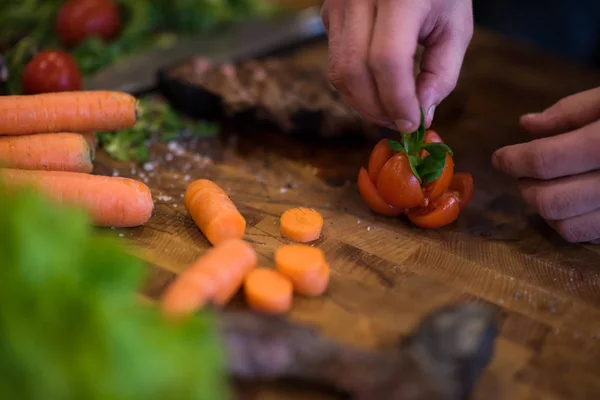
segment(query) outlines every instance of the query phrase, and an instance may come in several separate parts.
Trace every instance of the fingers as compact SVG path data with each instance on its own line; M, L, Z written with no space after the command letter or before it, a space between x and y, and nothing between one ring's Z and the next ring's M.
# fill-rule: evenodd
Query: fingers
M375 80L382 104L391 120L393 120L399 130L403 132L411 132L417 129L420 121L420 115L419 102L416 95L414 71L414 57L422 24L426 14L424 3L410 1L400 2L392 0L381 0L378 4L375 26L371 43L371 49L369 57L369 66Z
M600 209L600 172L596 171L591 173L548 181L540 181L528 179L520 180L519 187L522 196L526 203L533 207L542 218L549 220L562 220L585 214Z
M600 238L600 209L592 212L559 221L547 221L549 225L553 227L565 240L572 243L581 242L597 242Z
M461 12L460 25L454 24L439 35L433 41L426 43L425 50L421 64L421 71L417 79L417 91L420 103L425 112L426 127L430 126L434 117L435 109L454 89L457 83L466 51L473 34L473 21L471 4L465 3L468 7Z
M329 80L343 94L350 105L366 119L380 125L389 126L391 122L381 103L375 82L370 72L367 64L375 14L375 2L362 0L345 0L344 6L340 8L344 13L343 29L336 45L330 48Z
M329 32L329 4L330 4L328 0L325 0L322 6L321 11L321 18L327 33Z
M549 136L571 131L592 123L600 119L600 87L567 97L559 101L552 106L541 113L533 114L529 114L522 116L520 122L522 127L534 135L539 136Z
M600 168L600 158L597 153L600 148L600 121L577 130L557 136L539 139L526 143L504 147L495 152L492 158L492 163L496 169L516 178L532 178L544 180L579 174L595 170Z

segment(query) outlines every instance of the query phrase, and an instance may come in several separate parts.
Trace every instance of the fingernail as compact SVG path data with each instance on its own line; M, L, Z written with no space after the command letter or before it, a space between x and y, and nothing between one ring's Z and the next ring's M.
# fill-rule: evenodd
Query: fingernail
M432 120L433 119L436 107L436 105L432 105L428 110L427 113L428 117Z
M410 121L404 120L396 120L395 122L397 129L401 131L401 132L408 133L415 131L417 127L416 124Z
M541 114L537 113L530 113L523 115L522 118L527 119L535 118L539 116Z
M494 152L492 156L492 161L491 159L492 165L496 170L499 170L499 163L498 156L498 152Z

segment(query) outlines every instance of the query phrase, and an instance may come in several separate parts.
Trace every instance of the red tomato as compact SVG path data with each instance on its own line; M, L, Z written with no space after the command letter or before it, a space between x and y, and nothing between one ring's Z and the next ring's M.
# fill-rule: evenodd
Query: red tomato
M388 204L382 199L370 178L365 168L361 168L358 177L358 185L359 191L363 200L372 211L378 214L386 216L398 216L402 214L403 210L392 206Z
M423 192L417 177L412 172L408 158L405 153L401 152L396 154L385 163L378 176L376 186L379 193L383 200L392 206L403 209L407 209L422 206L426 203Z
M22 77L22 86L24 94L32 94L52 92L71 91L76 91L81 89L81 73L76 63L68 54L58 51L43 51L34 56L25 68Z
M439 228L455 221L458 217L460 210L459 200L452 193L445 193L444 195L428 205L427 207L416 208L408 211L406 214L409 220L416 225L422 228Z
M432 182L423 186L423 190L427 203L435 200L442 196L447 190L452 180L454 173L454 165L453 158L448 154L446 154L446 159L444 168L439 178ZM429 130L428 129L425 133L424 143L444 143L440 137L435 131ZM429 154L424 150L420 150L419 156L423 158Z
M376 184L379 173L384 164L394 155L394 151L389 147L387 139L383 139L379 141L372 151L369 159L367 171L370 178L374 185Z
M120 10L112 0L69 0L60 9L56 19L56 31L61 40L68 46L74 46L90 36L97 36L106 41L113 39L117 34L120 28Z
M453 177L451 182L449 186L449 191L453 193L458 199L461 211L465 209L469 202L472 196L474 187L473 179L470 173L463 172L457 172Z

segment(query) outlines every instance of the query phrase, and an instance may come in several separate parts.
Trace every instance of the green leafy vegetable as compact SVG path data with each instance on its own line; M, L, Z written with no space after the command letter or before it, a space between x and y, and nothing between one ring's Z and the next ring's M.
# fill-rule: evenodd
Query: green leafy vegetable
M418 128L414 133L402 133L402 143L392 140L388 140L388 144L394 152L404 152L408 157L411 170L420 183L431 183L440 177L445 166L446 153L453 157L453 153L450 147L443 143L424 143L425 133L425 121L423 109L421 107L420 116L420 124ZM430 154L422 159L419 156L420 150L425 150Z
M121 161L133 160L140 163L147 161L149 156L147 147L150 142L157 140L163 142L179 139L184 135L199 137L212 137L219 134L219 124L202 121L189 121L182 118L167 104L140 99L140 106L142 110L142 116L132 128L111 132L98 132L99 143L111 156Z
M167 399L190 400L220 400L229 398L223 354L212 315L206 311L178 324L167 321L157 309L142 305L135 295L141 284L144 270L140 261L124 252L114 240L95 233L82 212L56 205L28 190L8 195L0 186L0 319L0 390L4 398L27 400L159 400Z
M115 0L121 9L122 19L122 29L118 37L108 43L94 37L88 39L69 51L76 61L84 75L89 75L113 63L121 58L151 46L161 45L166 33L179 34L191 34L201 32L218 24L261 15L267 15L275 11L270 1L258 0ZM64 0L14 0L1 5L0 20L0 52L4 47L9 70L8 94L17 94L21 92L20 84L21 74L33 50L46 49L66 50L59 41L55 32L55 20L59 9L64 4Z

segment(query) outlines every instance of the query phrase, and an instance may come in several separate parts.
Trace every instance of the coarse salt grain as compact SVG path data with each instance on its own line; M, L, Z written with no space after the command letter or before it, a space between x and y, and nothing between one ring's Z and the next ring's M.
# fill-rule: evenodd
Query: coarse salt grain
M174 155L170 153L167 153L165 156L165 160L168 161L172 161L174 159Z
M163 201L171 201L172 199L172 197L167 195L159 195L157 198L158 200Z
M119 233L119 237L124 237L124 234L123 233Z
M280 189L280 193L282 194L286 193L288 189L284 187L281 187Z
M144 170L147 171L153 171L155 168L155 164L151 162L146 162L143 166Z
M115 169L114 168L112 175L114 177L115 177L119 176L119 172Z

